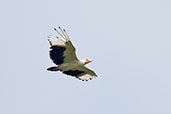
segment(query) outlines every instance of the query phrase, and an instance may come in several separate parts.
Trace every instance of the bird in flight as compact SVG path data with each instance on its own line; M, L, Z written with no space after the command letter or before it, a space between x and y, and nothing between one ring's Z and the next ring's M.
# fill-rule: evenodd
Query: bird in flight
M60 71L67 75L69 75L73 77L75 77L83 81L87 81L92 79L93 78L97 77L97 76L94 71L84 66L87 64L93 61L89 59L79 60L76 55L76 50L72 43L71 42L67 33L66 30L59 27L59 29L58 31L55 27L54 29L58 34L61 37L48 36L48 40L50 44L50 52L49 50L50 57L52 60L56 65L52 67L47 68L48 71Z

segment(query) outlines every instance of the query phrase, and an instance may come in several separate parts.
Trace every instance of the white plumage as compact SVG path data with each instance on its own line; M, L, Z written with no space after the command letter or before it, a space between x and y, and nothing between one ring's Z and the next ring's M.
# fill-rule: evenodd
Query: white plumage
M49 38L48 40L51 46L50 48L51 50L49 51L50 57L52 60L57 66L51 67L46 70L51 71L59 71L63 72L63 73L77 78L84 81L85 80L87 81L92 79L93 78L97 77L97 75L91 70L84 66L86 64L91 62L91 60L89 59L79 60L76 55L75 52L76 49L75 48L72 44L70 40L68 35L64 29L63 30L59 27L60 32L55 28L54 30L61 36L59 37L55 37L51 36L47 37Z

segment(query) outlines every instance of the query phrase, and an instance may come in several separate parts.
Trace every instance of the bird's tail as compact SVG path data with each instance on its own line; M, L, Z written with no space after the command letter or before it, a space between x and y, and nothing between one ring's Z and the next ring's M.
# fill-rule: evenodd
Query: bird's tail
M50 67L46 69L49 71L56 71L60 70L56 67Z

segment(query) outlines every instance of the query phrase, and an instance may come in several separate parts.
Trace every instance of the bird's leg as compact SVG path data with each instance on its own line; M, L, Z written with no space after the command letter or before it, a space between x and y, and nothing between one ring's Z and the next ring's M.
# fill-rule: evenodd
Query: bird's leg
M69 40L59 25L59 28L61 32L65 38L66 41L70 41Z

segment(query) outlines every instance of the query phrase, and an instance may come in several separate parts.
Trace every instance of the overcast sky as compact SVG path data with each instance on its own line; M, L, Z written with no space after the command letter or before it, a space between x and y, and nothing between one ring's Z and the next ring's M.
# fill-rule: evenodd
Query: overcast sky
M0 1L0 15L1 13L0 30L1 35L0 42L0 49L1 55L0 64L0 113L3 114L171 114L171 25L171 0L80 0L8 0ZM47 72L46 68L54 65L49 56L49 44L47 40L48 34L57 35L52 28L60 26L66 29L73 43L77 50L77 54L80 59L88 58L94 61L87 66L95 71L100 77L87 82L83 82L75 78L70 77L58 72Z

